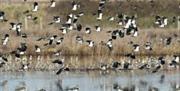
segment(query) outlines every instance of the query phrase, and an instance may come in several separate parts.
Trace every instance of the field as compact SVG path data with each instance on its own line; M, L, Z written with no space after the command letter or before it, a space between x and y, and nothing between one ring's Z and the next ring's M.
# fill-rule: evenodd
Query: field
M98 2L101 0L56 0L56 7L50 7L50 0L0 0L0 91L180 91L180 8L180 0L107 0L107 2ZM33 8L33 4L39 6L37 11ZM102 19L97 19L98 15L101 16L101 10L102 8ZM101 28L101 31L97 31L97 26ZM79 28L78 25L82 25L82 29ZM88 28L92 32L87 33ZM60 23L58 20L57 15L60 19ZM72 22L66 22L72 19ZM78 9L75 11L76 5ZM122 21L122 25L118 22ZM63 32L67 29L67 33Z
M82 11L86 14L78 21L83 25L83 31L85 27L92 27L93 32L90 35L86 34L82 31L81 32L73 31L69 32L67 35L63 35L59 29L61 25L55 25L51 26L47 25L52 21L53 16L58 15L65 21L67 14L71 13L71 2L69 1L57 2L57 8L48 8L49 2L40 3L40 10L36 13L31 14L39 18L35 21L26 21L25 18L26 16L22 13L28 10L32 10L32 2L24 3L23 2L19 3L9 3L11 4L3 3L0 4L0 10L5 11L8 21L8 23L0 22L0 37L2 38L6 33L10 34L10 40L7 46L0 46L0 51L2 54L9 53L17 48L20 44L20 42L26 41L28 48L27 55L34 55L35 50L34 45L40 45L42 50L42 55L48 55L53 53L57 51L61 51L63 55L82 55L80 56L89 55L124 55L131 52L132 48L129 42L132 41L140 45L140 52L136 55L166 55L179 54L180 50L178 50L180 43L180 34L178 30L178 23L171 23L172 17L175 16L177 17L180 13L178 6L179 2L178 0L166 0L166 2L163 0L159 0L155 2L153 8L151 6L148 1L135 1L125 2L123 1L109 2L105 8L103 20L98 22L96 20L96 16L93 15L98 7L98 2L94 1L89 1L81 0L81 10L72 13L78 13ZM123 13L129 15L137 15L137 23L140 28L139 36L135 38L128 36L122 39L120 38L112 43L114 46L113 51L109 51L108 48L100 44L101 40L106 42L111 36L106 32L121 28L116 22L110 22L107 20L109 16L115 16L119 13ZM36 41L39 37L45 37L50 36L56 34L64 37L64 42L60 45L54 45L46 47L42 46L48 41L46 40L40 42ZM22 32L26 33L28 37L26 40L16 36L15 32L9 30L10 26L10 22L23 22L23 28ZM159 28L154 25L154 16L159 15L168 17L170 24L165 28ZM80 45L75 42L75 37L78 35L82 35L84 39L91 39L95 41L96 47L90 48L86 45ZM172 37L172 44L168 46L165 46L160 39L168 37ZM144 49L144 45L147 41L151 41L152 43L153 50L149 52ZM94 31L95 30L94 25L100 25L103 31L99 33Z

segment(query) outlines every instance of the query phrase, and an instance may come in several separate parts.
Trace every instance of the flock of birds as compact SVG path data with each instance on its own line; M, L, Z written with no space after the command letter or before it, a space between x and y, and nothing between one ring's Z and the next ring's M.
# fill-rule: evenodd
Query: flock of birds
M110 50L108 51L112 51L114 46L113 43L117 38L123 38L126 36L131 36L135 38L139 35L139 28L138 28L136 20L137 16L130 16L123 14L118 14L117 17L109 17L109 22L113 21L118 20L118 24L123 27L121 28L123 29L117 29L112 31L108 31L106 32L111 34L111 35L107 42L101 41L100 45L101 44L105 46ZM81 17L85 15L84 12L80 12L77 14L70 13L67 17L67 21L63 22L60 16L54 16L52 20L48 25L58 24L61 25L60 31L65 35L72 31L77 31L79 32L84 31L87 34L91 34L92 30L92 28L91 27L87 27L83 29L83 27L78 21ZM153 74L165 66L163 65L167 65L174 68L179 69L180 62L179 59L179 54L175 54L177 55L173 55L172 59L169 61L165 60L165 57L161 56L156 60L146 61L144 61L140 63L138 63L137 69L148 69L153 68L152 72ZM102 70L113 69L119 70L121 69L126 70L135 69L134 65L135 65L134 59L136 59L136 57L135 53L139 52L140 50L140 45L135 43L132 40L128 43L131 44L133 48L133 49L132 53L127 54L126 56L131 59L130 61L126 61L118 62L120 61L113 62L111 66L102 63L100 66L101 71ZM48 40L47 41L43 46L59 45L63 43L64 37L60 37L57 35L53 35L47 38L39 37L36 41ZM21 37L25 39L28 38L28 35L22 31L23 23L19 22L18 23L14 22L10 22L11 28L12 32L15 32L18 37ZM21 59L22 56L27 54L26 53L28 47L26 43L22 42L19 47L15 50L10 53L16 56L15 60L16 59ZM27 19L32 20L36 20L39 18L31 15L32 11L34 13L38 12L40 4L38 2L34 2L32 10L28 10L24 12L23 12L27 17ZM94 15L98 16L96 17L97 21L102 21L103 17L103 11L106 5L107 1L105 0L100 0L99 5L97 11ZM165 28L168 24L168 18L164 16L156 16L155 19L154 24L161 28ZM96 44L93 40L89 39L90 40L85 40L84 41L83 36L77 35L75 39L78 44L87 44L89 48L93 48ZM55 64L61 65L61 67L57 72L56 74L60 74L63 71L68 71L71 69L66 66L65 67L64 60L62 59L58 59L51 62ZM72 2L72 12L80 10L81 6L79 2L73 1ZM4 46L8 46L9 38L10 40L11 35L7 34L5 34L2 41L2 45ZM5 23L8 22L5 11L0 11L0 21ZM8 57L7 59L4 55L0 55L0 67L3 67L8 61ZM152 42L148 41L145 45L145 50L151 51L153 50L152 46ZM40 55L42 51L42 50L40 45L34 45L36 55ZM173 37L169 37L162 40L165 45L171 45L172 39ZM51 0L49 7L52 8L56 7L56 2L55 0ZM22 70L26 70L30 68L30 64L22 64ZM102 27L98 25L94 27L96 32L100 32L102 31ZM173 23L177 22L178 18L174 16L172 21ZM60 55L59 51L54 55ZM175 35L176 39L179 35ZM153 3L153 1L150 2Z
M172 59L170 60L166 60L164 56L161 56L154 60L151 60L139 62L134 61L136 58L135 52L136 53L140 51L140 45L135 43L132 40L128 43L131 44L133 48L133 52L126 55L130 60L126 61L113 61L112 64L106 64L102 62L99 67L99 69L105 72L106 71L110 69L113 70L131 70L135 69L146 70L151 69L151 72L154 73L158 72L160 69L168 67L172 68L179 69L180 64L180 60L179 55L173 55ZM123 37L128 36L137 37L139 34L139 29L137 25L136 20L137 16L128 16L124 14L118 14L117 17L110 17L107 19L111 22L117 20L118 20L118 25L123 26L123 28L121 29L117 29L112 31L108 31L106 32L111 34L110 38L105 42L101 41L103 42L99 43L105 46L111 51L113 50L113 41L114 41L118 38L125 38ZM80 12L77 14L70 13L67 17L67 21L66 22L62 24L62 20L60 16L54 16L52 20L48 25L61 24L62 27L59 29L64 35L69 33L71 31L85 32L87 34L92 34L92 28L90 27L83 28L83 27L78 21L81 17L85 15L84 12ZM27 34L23 32L22 27L23 27L23 23L19 22L18 23L14 22L10 22L10 30L16 33L17 36L25 39L29 37L28 36ZM16 56L15 60L16 59L20 60L23 55L26 55L27 48L28 48L26 43L21 43L19 47L15 50L10 53ZM38 12L39 8L39 3L34 1L33 5L33 9L25 11L24 13L27 17L27 19L32 20L34 21L38 19L38 17L32 16L31 12L35 13ZM45 46L49 46L54 44L59 45L63 43L64 37L60 37L57 35L53 35L46 40L48 40L46 44L43 45ZM51 62L54 64L60 66L60 69L55 73L58 75L62 73L60 72L66 71L70 71L71 69L64 63L64 59L57 59ZM99 2L99 6L97 10L97 13L93 14L97 16L97 21L102 21L103 17L103 11L107 2L106 0L100 0ZM164 16L156 16L155 19L154 24L161 28L167 27L168 23L168 18ZM92 40L84 40L82 36L77 35L75 40L79 44L87 44L90 49L94 47L96 43ZM117 91L138 91L134 85L129 87L125 87L123 88L117 84L114 84L113 88ZM8 62L8 58L4 55L0 55L0 68L4 66ZM10 40L11 35L7 34L4 34L2 42L3 47L4 46L8 46L9 38ZM73 1L72 2L72 11L76 11L80 10L81 6L79 2ZM5 11L0 11L0 21L4 23L8 22ZM151 51L153 50L152 46L152 42L148 41L145 45L145 50ZM42 51L41 46L37 45L34 45L36 55L40 55ZM163 39L163 41L166 45L171 45L172 39L174 37L170 37ZM26 64L22 64L21 70L25 71L29 69L30 68L30 64L28 63ZM51 0L50 5L49 7L52 8L56 7L56 2L55 0ZM97 25L95 27L95 32L99 32L103 31L101 26ZM79 87L73 87L75 88L70 88L65 91L79 91ZM149 91L159 91L158 88L153 87L149 87ZM173 91L180 91L180 87L177 85L172 85L175 86ZM172 19L172 23L173 23L177 22L178 18L174 16ZM17 91L25 91L26 88L22 87L24 88L18 88ZM42 37L38 39L35 41L39 41L47 39ZM58 52L54 54L59 57L60 53ZM47 91L43 89L42 89L39 91ZM161 76L161 80L165 79ZM143 82L141 83L145 84L147 83ZM153 3L153 0L150 2Z

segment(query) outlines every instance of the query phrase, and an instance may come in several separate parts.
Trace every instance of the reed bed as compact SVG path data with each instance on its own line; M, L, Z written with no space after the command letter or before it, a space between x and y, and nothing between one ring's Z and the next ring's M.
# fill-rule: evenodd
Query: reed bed
M29 69L25 71L54 71L56 72L61 66L51 63L56 59L64 58L65 60L64 65L65 63L65 67L69 67L71 71L90 71L100 70L100 66L103 64L107 64L108 67L111 68L113 62L123 62L121 61L127 62L132 59L122 56L114 57L116 56L98 56L100 57L94 56L83 57L75 56L62 56L58 57L48 56L43 56L39 57L33 56L33 58L31 61L29 56L25 56L20 60L14 60L14 56L8 55L9 62L0 69L0 72L15 72L22 71L22 64L30 63L29 68ZM147 62L149 61L147 60L158 60L158 56L148 56L150 57L144 56L138 56L134 61L133 59L134 64L132 65L136 66L140 65L142 61ZM165 58L167 64L163 67L163 70L173 70L168 68L168 63L173 60L171 55L166 55ZM138 68L134 67L134 70L138 70L136 69ZM178 67L177 70L179 70ZM136 63L137 62L139 63Z

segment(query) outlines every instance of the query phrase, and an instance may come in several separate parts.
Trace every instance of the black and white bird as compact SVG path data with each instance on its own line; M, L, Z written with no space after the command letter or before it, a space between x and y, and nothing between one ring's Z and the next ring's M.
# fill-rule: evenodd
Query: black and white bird
M16 31L17 27L16 23L11 22L10 24L11 26L10 30Z
M127 29L132 28L136 28L137 27L136 23L135 16L131 16L133 17L126 17L125 24L124 28Z
M110 21L115 21L115 17L110 17L109 16L108 21L112 22Z
M63 28L59 29L62 33L63 34L67 34L68 32L67 28L65 27L61 27Z
M56 6L56 1L55 0L51 0L50 3L50 7L53 8Z
M170 45L172 41L172 37L167 37L169 38L165 38L165 43L166 45Z
M64 59L57 59L52 62L53 64L64 65Z
M145 45L145 49L151 51L152 50L152 46L151 42L146 42Z
M112 64L112 69L116 70L117 69L121 66L121 63L120 62L114 61Z
M141 47L137 44L133 44L133 51L135 52L139 52L140 48Z
M15 31L16 31L17 36L20 36L21 34L22 27L22 23L16 23L12 22L10 23L11 27L10 30Z
M26 17L28 20L32 20L35 24L38 18L37 16L33 16L32 14L27 14Z
M173 16L172 19L172 23L176 23L177 21L177 20L176 16Z
M53 42L57 37L57 35L54 35L49 38L49 42L43 45L45 46L54 44L53 43Z
M105 71L109 68L107 64L105 64L101 63L100 66L100 70Z
M124 30L120 29L119 32L119 37L122 38L126 35L125 34Z
M126 35L132 35L134 33L134 29L131 27L127 28L128 29L124 28L125 32L126 30Z
M106 0L101 0L99 1L98 10L101 10L105 8L105 6Z
M39 6L38 2L34 2L33 5L33 9L32 10L33 12L37 12L39 7Z
M8 62L8 59L2 55L0 55L0 68L4 66L3 65L7 64L5 63Z
M135 53L129 53L124 56L131 58L132 59L136 59L136 57Z
M56 73L56 75L57 75L61 74L64 69L63 67L59 69Z
M164 17L163 15L162 20L162 24L159 26L163 28L164 27L168 25L168 21L167 17Z
M73 24L67 24L67 28L66 26L67 30L69 30L70 31L74 29L74 28Z
M78 2L72 1L72 9L73 11L77 11L78 9L79 7L80 9L80 4L76 3Z
M30 63L23 63L21 64L22 66L20 70L25 71L29 69L30 65Z
M115 40L117 39L117 36L119 36L119 30L114 30L113 32L112 30L111 37L114 41Z
M165 65L166 63L166 62L163 56L160 56L158 59L158 60L161 65Z
M97 20L102 20L103 14L102 10L98 10L98 15Z
M41 51L40 47L37 45L35 45L35 51L36 53L40 53Z
M164 16L160 17L162 16L156 16L155 19L155 24L159 26L161 28L163 28L168 25L168 18Z
M77 24L77 31L81 31L82 29L82 25L81 24Z
M76 40L78 44L83 44L84 41L82 37L80 36L76 36Z
M135 28L137 28L136 20L137 16L131 16L131 26Z
M160 64L156 64L155 68L152 70L152 73L155 73L159 71L162 67Z
M6 46L8 41L9 41L9 34L5 34L4 39L3 37L2 45L5 46Z
M163 45L167 46L171 44L172 42L172 37L165 37L167 38L162 38L160 39L163 44Z
M180 66L180 57L177 55L173 55L173 60L169 63L170 67L174 67L175 69L179 64Z
M141 70L146 69L148 68L148 64L146 63L139 66L140 71Z
M156 17L155 15L155 24L157 25L161 25L162 24L161 17L157 15Z
M91 34L91 28L87 27L85 29L85 33L87 34Z
M17 36L20 36L21 34L22 27L22 23L17 23L16 28L16 32Z
M65 67L64 60L64 59L59 60L61 59L57 59L55 60L51 63L56 64L62 66L60 68L56 73L56 75L58 75L62 73L64 71L70 71L69 67Z
M75 24L78 22L79 16L75 15L74 14L73 21L72 23Z
M94 47L94 41L90 40L86 40L86 42L87 42L89 47Z
M84 15L84 12L79 12L77 15L77 17L80 17Z
M61 23L61 18L58 16L54 16L53 19L54 20L50 23L48 24L50 25L55 24L53 23L57 24Z
M55 73L58 75L63 71L64 65L64 59L57 59L51 62L56 65L61 66L61 68Z
M56 40L56 44L59 45L63 42L64 38L62 37L60 37L60 38Z
M2 11L0 11L0 19L1 21L4 20L5 13Z
M129 28L126 29L125 27L124 30L126 31L126 35L132 35L132 37L137 37L138 35L138 28L136 27L132 27L134 26L130 25Z
M28 37L26 33L21 33L21 37L25 39Z
M74 16L71 12L67 17L66 25L67 24L72 24L73 22L73 18Z
M4 11L0 11L0 21L7 22L9 20L5 19L5 12Z
M53 21L54 19L54 23L60 23L61 21L60 17L58 16L54 16Z
M177 55L173 55L173 61L176 61L178 64L180 61L180 57Z
M139 28L135 27L134 26L133 37L137 37L138 35L138 29Z
M63 52L61 51L63 50L56 50L58 51L53 52L53 54L56 58L57 57L61 56Z
M130 68L130 63L126 62L125 62L121 65L123 65L123 69L125 70L129 70Z
M21 43L19 47L16 49L19 51L19 55L24 55L25 54L27 50L27 46L26 43ZM18 54L18 53L17 52L17 54Z
M99 26L95 26L96 31L99 32L101 31L101 27Z
M109 50L111 51L113 48L112 39L109 39L106 44Z
M118 25L119 25L121 26L125 24L124 19L125 15L123 14L117 14L118 20Z

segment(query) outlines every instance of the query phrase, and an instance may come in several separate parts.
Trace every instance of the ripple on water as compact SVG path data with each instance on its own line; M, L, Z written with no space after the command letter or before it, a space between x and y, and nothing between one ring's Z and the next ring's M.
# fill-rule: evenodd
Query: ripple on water
M173 72L161 72L154 74L153 74L143 71L129 72L117 72L119 73L112 72L108 73L110 74L103 75L98 71L94 71L90 72L75 72L63 73L59 76L56 76L54 72L30 72L22 73L24 72L8 73L9 72L4 73L0 73L0 91L15 91L15 89L19 86L23 85L27 87L28 91L36 91L42 89L42 88L47 90L48 91L62 91L59 89L65 89L69 87L79 87L80 91L116 91L114 90L113 89L113 84L117 84L121 86L122 87L133 85L135 85L139 87L140 91L147 91L148 87L150 86L154 87L158 87L161 91L171 91L171 85L172 83L176 83L180 84L180 73L179 71ZM165 77L163 83L160 83L160 78L164 73Z

